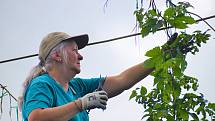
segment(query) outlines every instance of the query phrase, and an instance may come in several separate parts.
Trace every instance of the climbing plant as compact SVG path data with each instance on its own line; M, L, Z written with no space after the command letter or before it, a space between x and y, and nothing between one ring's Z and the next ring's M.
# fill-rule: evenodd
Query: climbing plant
M156 47L146 52L145 56L150 57L144 62L144 66L148 68L154 68L154 70L150 75L154 77L153 84L154 82L152 90L148 90L143 86L132 91L132 93L129 98L134 100L145 107L144 114L141 119L146 119L149 121L165 120L170 121L180 121L193 120L197 121L200 120L204 121L209 120L215 120L215 103L211 103L205 99L203 94L197 92L198 86L199 86L197 78L187 75L184 72L188 64L186 60L187 54L190 53L194 55L198 52L202 44L207 42L210 38L211 34L208 34L209 29L201 31L202 30L195 30L189 34L186 30L189 26L199 23L194 19L194 15L199 17L197 14L187 11L194 6L187 2L179 2L175 4L170 0L165 0L166 9L162 11L156 6L155 0L150 0L148 9L144 9L143 4L146 4L148 2L143 0L139 1L137 0L137 9L134 13L136 17L139 27L141 31L142 37L144 37L161 29L165 31L169 39L164 45ZM208 23L210 29L214 30Z

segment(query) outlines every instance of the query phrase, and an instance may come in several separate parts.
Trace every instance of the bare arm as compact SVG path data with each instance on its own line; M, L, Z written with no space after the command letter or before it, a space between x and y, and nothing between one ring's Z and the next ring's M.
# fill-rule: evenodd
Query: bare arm
M118 75L114 76L107 77L103 87L106 92L108 93L108 97L110 98L115 96L121 93L125 90L130 88L137 83L150 74L153 70L152 68L150 69L144 67L143 64L144 63L140 63L127 69Z
M71 102L62 106L52 108L40 109L36 109L32 111L29 115L28 120L31 121L67 121L76 114L81 111L80 106L81 108L81 104L80 100L76 100L76 104L75 102Z

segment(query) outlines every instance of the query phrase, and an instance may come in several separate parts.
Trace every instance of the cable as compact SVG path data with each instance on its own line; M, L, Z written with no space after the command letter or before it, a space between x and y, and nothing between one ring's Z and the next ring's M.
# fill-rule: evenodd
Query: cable
M139 35L141 35L141 33L136 33L134 34L127 35L119 37L118 37L111 39L109 39L105 40L92 43L89 43L87 46L99 44L105 43L118 40L131 37ZM0 64L9 62L23 59L28 58L34 57L39 55L37 54L31 54L33 55L29 55L15 58L5 60L1 61L0 60ZM196 22L204 21L210 19L215 18L215 15L214 15L200 19L196 20ZM163 28L157 30L160 31L166 29L172 28L174 27L166 27L168 28Z

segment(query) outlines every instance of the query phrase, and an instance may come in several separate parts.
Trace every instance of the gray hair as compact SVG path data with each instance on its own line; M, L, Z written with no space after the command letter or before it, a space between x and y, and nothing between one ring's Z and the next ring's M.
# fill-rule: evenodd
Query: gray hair
M46 62L41 62L41 59L39 64L32 68L29 74L25 80L22 85L22 90L21 88L20 96L18 98L18 106L20 111L22 111L22 106L24 99L25 92L32 80L33 79L45 73L46 73L53 68L53 63L54 65L55 61L51 56L53 53L57 52L61 52L63 57L62 59L66 62L67 62L68 56L66 49L64 49L68 42L66 41L64 41L62 42L52 49L48 56L47 57L45 61Z

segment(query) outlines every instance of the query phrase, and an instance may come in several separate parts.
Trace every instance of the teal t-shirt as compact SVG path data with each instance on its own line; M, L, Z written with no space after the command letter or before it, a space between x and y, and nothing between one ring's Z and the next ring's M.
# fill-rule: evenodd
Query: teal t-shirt
M105 79L103 78L94 78L88 79L76 78L72 79L69 83L69 88L67 92L65 92L62 86L57 83L54 79L47 74L43 74L43 75L37 77L33 79L26 90L24 97L24 100L22 109L22 113L24 121L28 121L28 117L31 112L35 109L40 108L47 108L60 106L66 104L79 98L87 94L88 93L93 92L98 86L100 82L101 81ZM89 117L87 112L86 111L82 111L74 116L68 121L89 121Z

